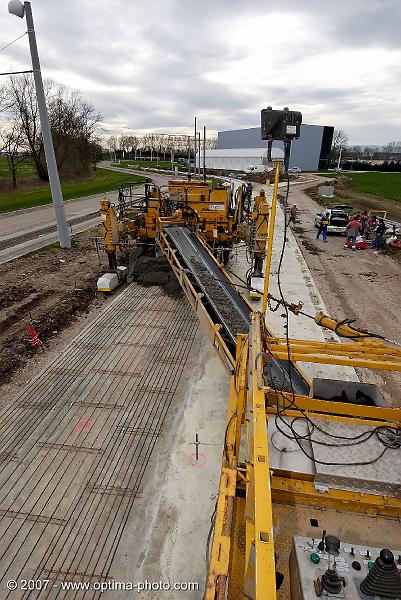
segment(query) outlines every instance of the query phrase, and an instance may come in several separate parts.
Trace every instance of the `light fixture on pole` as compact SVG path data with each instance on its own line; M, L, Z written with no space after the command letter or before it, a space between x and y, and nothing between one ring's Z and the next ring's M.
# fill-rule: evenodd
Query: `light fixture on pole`
M42 78L31 7L30 2L21 3L20 0L10 0L8 7L9 13L21 18L26 17L27 27L35 85L38 108L41 126L46 161L53 203L55 211L60 247L65 248L71 248L71 243L58 172L51 132Z

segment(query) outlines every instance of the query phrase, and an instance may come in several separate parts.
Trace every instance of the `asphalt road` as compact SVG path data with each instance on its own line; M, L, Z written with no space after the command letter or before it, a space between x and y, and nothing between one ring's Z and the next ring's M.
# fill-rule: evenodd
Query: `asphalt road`
M31 252L58 240L57 232L52 230L56 225L53 204L0 214L0 264L4 263ZM117 191L113 191L74 199L65 202L65 210L72 235L92 228L98 225L100 221L98 213L99 202L104 196L113 202L117 202ZM152 178L153 182L160 187L166 185L171 176L169 175L110 166L110 162L104 161L100 166L107 169L126 174L145 175ZM143 185L137 187L139 193L144 191ZM303 176L299 181L292 182L293 186L302 182ZM279 187L287 185L283 182ZM258 184L254 184L256 190Z
M0 254L0 264L7 262L58 240L57 232L47 232L46 230L55 226L56 223L53 204L41 206L0 214ZM104 196L113 202L117 202L117 191L113 191L70 200L65 202L65 209L72 235L96 226L101 221L98 214L99 202ZM101 168L107 168L114 171L120 171L125 174L130 173L140 175L144 175L143 171L137 171L112 167L107 163L103 163ZM160 186L166 184L169 177L151 174L153 181ZM94 216L82 222L75 223L92 214ZM137 187L139 193L144 191L143 185Z

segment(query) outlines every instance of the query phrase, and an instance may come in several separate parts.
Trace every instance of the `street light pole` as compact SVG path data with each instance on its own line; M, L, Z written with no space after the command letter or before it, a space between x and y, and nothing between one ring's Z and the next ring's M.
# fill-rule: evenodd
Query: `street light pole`
M340 148L338 160L337 170L340 171L341 165L342 149L343 151L342 145Z
M22 18L25 13L27 25L30 50L35 84L38 108L49 180L56 219L60 246L62 248L71 248L71 242L60 183L47 109L39 58L34 27L31 5L29 1L25 1L23 5L17 0L11 0L8 6L9 12Z

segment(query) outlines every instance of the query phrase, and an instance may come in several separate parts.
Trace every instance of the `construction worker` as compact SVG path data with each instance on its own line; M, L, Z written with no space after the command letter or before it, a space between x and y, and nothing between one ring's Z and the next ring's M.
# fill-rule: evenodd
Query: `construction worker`
M364 211L361 216L360 219L360 220L362 227L362 235L365 235L368 229L368 224L369 216L367 211Z
M329 218L327 213L324 213L320 222L319 228L317 234L316 239L319 239L320 234L322 233L322 238L323 242L327 242L327 233L329 222Z
M377 251L379 250L382 244L382 239L385 232L387 228L384 222L383 218L379 218L379 223L376 229L376 236L374 241L373 242L373 248L376 252Z
M346 231L347 239L346 243L343 248L348 248L350 243L353 250L356 250L356 238L360 235L362 228L361 223L353 217L349 222L346 227Z
M291 223L296 223L297 211L297 205L295 204L293 205L292 205L290 209L289 214L288 226L290 226Z

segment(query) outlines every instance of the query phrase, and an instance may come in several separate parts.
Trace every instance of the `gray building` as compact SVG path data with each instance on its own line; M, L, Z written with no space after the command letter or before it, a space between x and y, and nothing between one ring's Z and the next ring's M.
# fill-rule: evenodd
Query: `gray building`
M299 167L304 171L312 171L322 168L327 168L333 135L334 128L325 126L309 125L303 124L301 127L301 133L300 138L292 143L290 163L290 167ZM267 142L261 139L261 127L218 132L218 136L217 149L221 150L226 149L238 149L267 147ZM279 148L283 147L281 142L274 142L272 147Z

